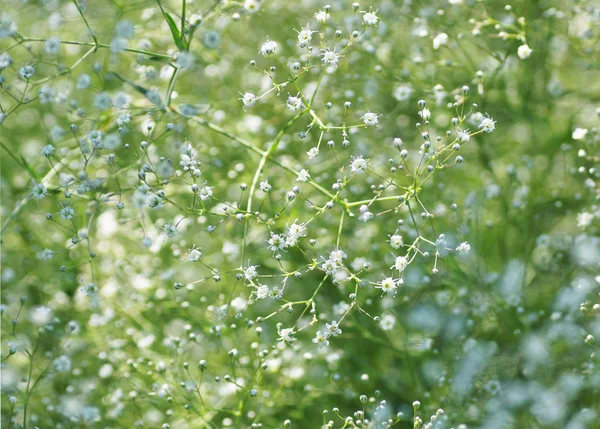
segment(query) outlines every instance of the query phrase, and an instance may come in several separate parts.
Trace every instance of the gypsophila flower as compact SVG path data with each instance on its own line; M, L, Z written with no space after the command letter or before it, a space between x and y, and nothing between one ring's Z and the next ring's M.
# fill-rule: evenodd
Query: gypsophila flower
M370 208L366 205L362 205L360 208L360 213L361 213L358 219L361 221L365 222L371 219L374 215L368 209Z
M484 117L479 126L479 130L480 129L487 133L492 133L495 129L495 125L496 121L493 120L493 118L488 117Z
M322 331L317 331L315 337L312 341L313 343L319 345L317 346L322 347L329 346L329 342L328 338L329 336L325 333L320 332Z
M102 143L103 133L97 130L93 130L88 133L88 138L93 146L93 147L98 148L102 147Z
M278 46L276 42L268 40L261 46L259 52L261 55L266 56L273 54L277 52Z
M39 184L34 185L31 198L33 198L39 200L44 198L48 193L47 189L46 188L43 184L39 183Z
M257 96L251 93L247 92L243 94L241 92L242 97L238 99L242 101L244 106L244 110L254 105L257 99Z
M317 22L322 23L326 23L330 16L328 12L324 10L320 10L319 12L315 13L315 18Z
M584 229L591 225L592 222L594 218L594 214L587 212L582 212L577 215L577 226L582 229Z
M403 256L399 256L395 258L394 264L391 268L398 270L400 273L404 272L404 271L408 265L408 261L406 257Z
M19 74L21 77L22 78L26 80L30 79L33 76L34 72L34 68L31 66L24 66L19 70Z
M47 248L37 254L37 259L45 261L53 259L54 253L51 249L47 249Z
M406 84L398 87L394 89L393 94L393 96L396 100L401 101L405 101L407 100L411 97L413 90L411 86L412 85Z
M259 189L263 192L268 193L271 189L272 188L267 179L266 179L259 184Z
M310 180L310 176L307 170L303 169L299 172L297 179L295 180L302 182L306 182Z
M286 103L288 108L292 111L297 111L303 108L304 106L304 102L303 104L302 100L299 95L295 96L289 96Z
M370 112L366 112L361 118L366 126L373 126L378 124L379 123L379 119L378 118L382 115Z
M346 259L347 257L346 253L343 250L339 249L335 249L330 252L329 256L329 260L337 264L343 265L343 259Z
M242 271L246 280L251 280L257 277L258 274L256 270L257 266L253 266L251 265L247 267Z
M469 255L471 248L471 247L467 242L463 242L458 246L456 248L456 252L461 256L465 256Z
M395 280L391 277L387 277L378 284L377 288L381 289L384 294L386 294L390 293L395 294L398 287L398 284L400 284L401 280Z
M118 117L117 122L118 126L121 127L130 123L131 121L131 115L128 113L124 113Z
M380 326L382 330L387 331L391 330L395 326L396 320L393 316L388 314L382 317L379 326Z
M360 156L356 158L350 163L351 172L355 174L363 174L366 170L368 167L368 160L363 158Z
M202 253L196 248L192 248L189 252L189 253L186 260L189 262L198 262L200 259L202 255Z
M293 224L288 227L287 233L286 244L289 246L293 246L297 244L299 238L306 236L306 227L302 224L298 224L296 219Z
M367 25L377 25L380 19L377 15L376 16L377 10L375 11L363 12L363 22Z
M296 340L294 336L295 332L293 328L284 328L278 327L279 341L281 341L289 344Z
M285 249L286 243L285 239L282 235L271 233L270 239L268 240L269 248L271 251L275 252L279 250Z
M459 128L457 130L457 140L458 138L459 142L464 143L468 142L470 139L470 134L468 130L463 130Z
M445 33L440 33L440 34L436 36L433 40L433 47L435 50L439 49L442 45L446 45L448 42L448 35Z
M69 206L64 206L60 211L60 215L63 220L70 220L74 217L75 213L75 211Z
M389 241L391 247L395 249L398 249L404 245L402 236L395 234L391 236Z
M572 133L572 139L577 140L581 140L585 139L585 138L588 133L588 129L576 127Z
M303 48L309 45L312 40L312 34L315 32L310 30L310 24L307 24L303 29L302 27L301 31L298 31L298 47Z
M4 53L0 53L0 71L5 69L9 67L12 63L13 62L12 58L8 52L2 52Z
M270 292L268 287L267 285L259 284L259 285L255 287L254 293L256 298L259 299L264 299L268 297Z
M314 147L307 152L307 154L309 159L312 159L318 156L319 152L318 148Z
M325 49L321 51L322 61L323 63L328 65L337 66L340 56L335 50L335 48L332 50L328 48Z
M211 187L207 186L203 186L200 190L199 192L199 196L201 200L202 201L206 201L210 199L213 195L213 192Z
M44 46L44 50L47 54L52 55L56 55L59 51L60 46L60 42L59 39L52 37L47 40Z
M326 333L331 336L337 336L342 334L342 330L340 329L337 321L332 321L330 325L326 323Z
M177 231L176 226L169 224L165 224L163 227L163 232L170 238L174 237L177 233ZM188 259L189 261L189 257L188 255Z
M419 115L423 120L427 120L431 118L431 113L429 109L427 108L425 108L420 111L419 110Z
M49 144L44 146L43 146L40 152L43 156L48 157L52 156L55 150L55 148L53 145Z
M522 44L524 45L519 46L517 53L518 53L518 57L523 60L529 58L531 54L534 51L526 44Z

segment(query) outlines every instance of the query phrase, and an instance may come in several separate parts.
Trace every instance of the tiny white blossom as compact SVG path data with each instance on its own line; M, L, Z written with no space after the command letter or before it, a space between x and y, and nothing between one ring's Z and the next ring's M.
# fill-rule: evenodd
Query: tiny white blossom
M244 110L254 105L257 99L257 96L251 93L247 92L243 94L241 92L242 97L238 99L241 100L244 106Z
M303 169L299 172L297 179L295 180L302 182L306 182L310 180L310 176L307 170Z
M163 231L167 236L171 238L175 236L177 232L176 227L173 225L169 224L165 224L163 227ZM189 257L188 255L188 259L189 261Z
M431 113L429 109L427 108L425 108L420 111L419 110L419 115L423 120L427 120L430 119L431 115Z
M462 242L458 247L457 245L456 250L460 256L466 256L470 253L471 247L467 242Z
M266 193L268 193L271 189L272 188L267 179L266 179L260 183L259 186L260 190Z
M401 273L405 270L408 264L408 261L406 257L402 256L399 256L395 258L394 266L390 267L397 270Z
M320 347L329 346L329 342L327 333L322 333L321 331L317 331L316 334L315 338L313 338L312 342Z
M210 199L212 197L213 193L212 188L208 186L204 186L200 189L199 196L201 200L202 201L206 201Z
M445 33L441 33L435 37L433 41L433 47L435 50L439 49L442 45L446 45L448 42L448 35Z
M75 214L75 212L71 207L67 206L64 206L60 211L60 215L63 220L68 220L72 219Z
M251 280L257 277L257 275L256 266L249 265L249 266L244 269L244 276L246 280Z
M286 103L288 108L292 111L297 111L303 108L304 107L304 103L303 103L301 98L299 95L295 96L290 95L288 98Z
M37 184L33 187L32 194L32 198L35 199L39 200L44 198L48 193L47 189L44 185L40 183L41 184Z
M522 44L524 45L519 46L517 53L518 53L519 58L523 60L529 58L531 54L534 51L526 44Z
M381 289L384 294L386 294L390 293L395 294L396 291L398 286L402 280L395 280L391 277L387 277L378 284L377 288Z
M295 333L293 328L278 328L279 340L284 342L287 343L291 343L296 340L294 337L294 333Z
M363 174L366 170L368 167L368 160L363 158L360 156L356 158L350 163L351 172L355 174Z
M324 10L318 11L320 12L315 13L315 19L320 23L326 23L330 16L329 13Z
M315 158L318 154L319 152L318 148L314 147L307 152L307 154L310 160L311 159Z
M588 129L576 127L572 134L572 138L575 140L582 140L585 138L588 133Z
M382 116L375 113L370 112L366 112L361 118L366 126L373 126L378 124L379 122L379 117Z
M484 132L488 133L492 133L495 129L495 123L497 122L492 119L494 118L486 117L481 122L478 129L482 129Z
M308 23L305 27L300 30L302 31L298 31L298 46L302 48L303 48L309 45L312 40L312 34L315 32L310 30L310 26Z
M44 261L50 260L53 258L54 254L54 252L50 249L47 248L42 251L37 253L37 258Z
M268 297L269 295L269 287L266 285L259 284L255 289L254 293L257 299L264 299Z
M340 57L339 53L335 52L335 48L332 50L328 48L324 50L323 49L321 54L323 63L326 64L337 66Z
M273 41L267 40L261 47L259 51L260 55L267 56L273 54L277 52L278 47L277 43Z
M192 249L191 249L188 255L187 260L189 262L198 262L200 259L202 254L198 249L194 248Z
M363 22L367 25L377 25L379 21L380 18L376 16L377 11L378 10L375 11L363 12Z
M592 222L594 218L594 214L587 212L582 212L577 215L577 226L582 229L584 229L589 226Z
M391 247L395 249L398 249L404 245L402 236L395 234L391 236L389 241Z

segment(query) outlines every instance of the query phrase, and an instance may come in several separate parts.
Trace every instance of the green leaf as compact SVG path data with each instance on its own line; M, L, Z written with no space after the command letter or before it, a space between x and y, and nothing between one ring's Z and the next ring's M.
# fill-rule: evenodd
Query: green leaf
M184 50L184 46L182 38L179 30L175 22L171 16L168 13L164 12L164 16L170 28L172 35L174 41L179 50Z

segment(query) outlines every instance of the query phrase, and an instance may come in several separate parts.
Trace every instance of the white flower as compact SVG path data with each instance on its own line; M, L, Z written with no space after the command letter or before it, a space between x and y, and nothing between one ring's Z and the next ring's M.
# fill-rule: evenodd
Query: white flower
M309 45L312 40L312 35L314 32L310 30L310 26L308 23L305 27L298 32L298 46L302 48L303 48Z
M380 326L382 330L386 331L391 330L395 326L396 320L393 316L388 314L382 317L380 322Z
M340 329L337 321L332 321L330 325L326 323L326 333L331 336L337 336L342 334L342 330Z
M315 158L318 155L319 151L317 147L312 147L307 153L307 154L310 160L311 159Z
M301 97L297 96L289 96L286 103L288 108L292 111L296 111L299 110L304 107Z
M197 262L199 261L202 254L198 249L194 248L192 249L191 249L188 255L187 260L189 262Z
M169 224L165 224L163 227L163 231L167 236L171 238L175 236L177 232L176 227L173 225ZM188 259L189 261L189 257L188 255Z
M352 161L350 165L351 171L352 173L357 174L363 174L368 167L368 160L364 159L361 155Z
M406 84L398 87L394 89L393 94L393 96L396 100L401 101L405 101L409 99L413 91L412 87L410 85Z
M299 238L306 236L306 227L302 224L297 224L295 220L294 223L290 226L288 228L286 243L288 246L292 246L296 245Z
M259 186L260 190L266 193L268 193L271 189L272 188L267 179L266 179L260 183Z
M519 58L523 60L529 58L533 50L526 44L522 44L524 45L519 46L518 50L517 54L518 53Z
M328 346L329 346L328 335L325 333L320 332L322 331L317 331L315 337L312 341L313 343L318 345L319 347Z
M346 253L343 250L339 249L335 249L331 251L329 256L329 260L334 262L338 264L343 264L343 259L346 259L347 257Z
M457 136L458 140L462 143L465 143L469 141L470 139L470 135L469 130L463 130L459 128L457 131Z
M310 176L307 170L303 169L299 172L297 179L295 180L302 182L307 182L309 179L310 181Z
M379 122L378 117L382 116L375 113L370 112L366 112L361 118L366 126L373 126L378 124Z
M244 110L254 105L257 99L257 96L251 93L247 92L243 94L241 92L242 97L238 99L242 101L244 106Z
M494 118L486 117L481 122L478 129L482 129L484 132L488 133L492 133L495 129L495 123L497 122L492 119Z
M466 256L470 253L471 249L471 246L466 242L462 242L458 247L457 245L456 250L460 256Z
M326 23L330 16L329 13L323 10L321 10L315 14L315 18L318 22L322 23Z
M256 266L249 265L249 266L244 269L244 276L246 280L251 280L257 277L257 275Z
M440 33L440 34L436 36L433 40L433 47L435 50L439 49L442 45L446 45L448 42L448 35L445 33Z
M391 247L395 249L398 249L403 246L403 240L402 236L395 234L391 236L389 241Z
M43 146L40 152L42 152L40 153L46 157L49 157L54 153L55 149L53 145L49 144L44 146Z
M199 194L201 201L206 201L210 199L212 197L213 193L212 188L208 186L203 186L200 191Z
M399 256L395 258L395 260L394 265L390 268L393 268L397 270L401 273L405 270L408 264L408 261L406 257L402 256Z
M430 119L431 115L431 113L429 109L427 108L425 108L420 111L419 110L419 115L423 120L427 120Z
M366 205L362 205L360 208L361 215L360 215L358 219L361 221L366 222L372 218L374 216L373 213L368 210L369 207Z
M68 220L72 219L75 214L75 212L71 207L67 206L64 206L60 211L60 215L63 220Z
M257 299L264 299L268 297L269 295L269 287L266 285L258 284L260 285L255 288L255 295Z
M268 241L269 247L270 250L274 252L285 248L286 244L284 237L282 235L278 234L271 233L271 237Z
M326 64L337 66L340 57L339 53L335 52L335 48L332 50L328 48L324 50L323 49L321 54L323 63Z
M48 193L48 192L44 185L40 183L41 184L37 184L33 187L32 194L32 198L39 200L45 197Z
M259 51L260 55L267 56L273 54L277 52L278 47L277 43L273 41L267 40L261 47Z
M577 226L582 229L584 229L589 226L592 222L594 218L594 214L587 212L582 212L577 215Z
M582 140L585 138L588 133L588 129L576 127L572 134L572 138L575 140Z
M380 18L375 15L377 11L373 12L374 11L370 11L368 12L364 12L363 16L363 20L366 25L377 25Z
M399 284L401 284L402 280L395 280L391 277L388 277L381 281L377 287L377 288L381 289L384 294L393 293L395 293Z
M37 253L37 258L40 260L46 261L52 259L54 255L54 252L51 250L47 248L42 251Z
M283 328L283 329L278 327L278 333L280 337L279 340L288 343L290 343L296 340L294 337L294 333L295 333L293 328Z

